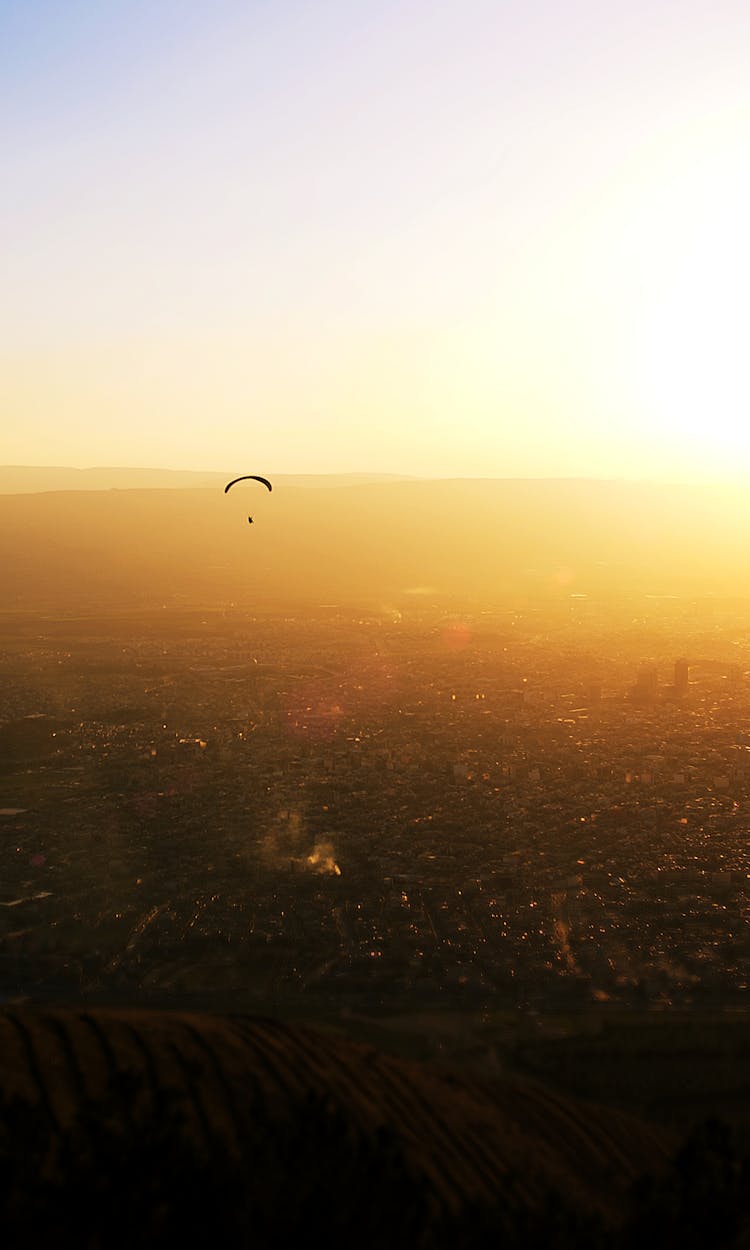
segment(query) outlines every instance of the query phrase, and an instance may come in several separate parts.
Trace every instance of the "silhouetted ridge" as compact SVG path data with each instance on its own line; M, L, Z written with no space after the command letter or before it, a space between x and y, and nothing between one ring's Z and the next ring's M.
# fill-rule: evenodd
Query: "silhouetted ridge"
M142 1011L13 1008L0 1013L0 1080L6 1160L11 1178L20 1158L36 1159L38 1195L30 1214L38 1221L91 1181L92 1166L103 1204L97 1218L106 1219L113 1193L150 1191L142 1174L157 1151L166 1184L172 1168L195 1189L184 1210L175 1190L158 1199L171 1210L170 1236L190 1209L193 1226L203 1218L195 1204L215 1205L222 1189L227 1237L251 1226L267 1246L282 1226L292 1236L321 1220L321 1234L336 1242L332 1227L366 1245L439 1245L448 1231L457 1245L478 1245L481 1228L502 1232L507 1246L518 1231L552 1219L562 1246L584 1218L590 1231L619 1223L633 1179L645 1170L658 1172L669 1154L669 1137L621 1113L577 1103L522 1080L476 1081L386 1055L368 1046L269 1019ZM23 1174L5 1190L11 1218L23 1215L19 1187L30 1182ZM140 1210L139 1244L150 1245L150 1206ZM80 1245L89 1245L86 1220L94 1219L96 1203L81 1214Z

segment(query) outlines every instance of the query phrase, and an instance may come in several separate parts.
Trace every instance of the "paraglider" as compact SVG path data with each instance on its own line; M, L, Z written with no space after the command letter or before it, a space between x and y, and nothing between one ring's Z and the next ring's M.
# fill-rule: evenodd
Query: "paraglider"
M232 486L241 481L250 480L255 480L266 486L270 493L272 490L272 484L264 477L256 475L244 475L229 482L224 489L225 494L229 491ZM253 524L253 518L248 516L248 523Z
M230 488L238 482L246 480L255 480L260 482L266 486L269 491L272 491L272 485L266 478L255 475L245 475L232 480L224 487L224 493L228 492Z

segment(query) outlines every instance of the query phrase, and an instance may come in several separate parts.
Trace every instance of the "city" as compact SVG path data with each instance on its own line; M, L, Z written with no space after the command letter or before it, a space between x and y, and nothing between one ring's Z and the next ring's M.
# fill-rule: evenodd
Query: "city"
M564 1011L590 1008L745 1007L750 999L750 848L747 835L750 794L749 634L732 601L645 599L606 609L573 595L554 603L461 613L391 610L356 616L329 604L298 617L198 608L64 620L17 614L3 619L0 825L4 855L0 987L5 999L75 995L128 1001L238 1003L249 1009L385 1013L429 1009Z

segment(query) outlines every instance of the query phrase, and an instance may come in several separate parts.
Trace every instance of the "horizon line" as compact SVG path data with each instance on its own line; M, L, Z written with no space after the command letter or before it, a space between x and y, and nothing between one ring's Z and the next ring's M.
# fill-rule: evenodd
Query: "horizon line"
M495 475L485 473L435 474L418 474L384 470L287 470L275 471L271 469L268 473L276 478L295 477L326 478L380 478L393 480L418 482L463 481L531 482L591 482L670 486L734 486L750 484L750 473L730 478L682 478L640 477L610 474L525 474ZM169 475L211 476L221 480L234 470L179 468L145 465L116 465L16 464L0 464L0 473L8 471L68 472L77 473L109 472L126 473L163 473Z

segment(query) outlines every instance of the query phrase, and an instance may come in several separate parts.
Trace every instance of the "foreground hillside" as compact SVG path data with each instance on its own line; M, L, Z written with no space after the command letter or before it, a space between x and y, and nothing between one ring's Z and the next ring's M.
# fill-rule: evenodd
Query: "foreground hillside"
M136 1011L14 1008L0 1013L1 1175L8 1245L38 1244L53 1225L57 1245L121 1245L137 1226L138 1245L152 1245L160 1234L194 1235L202 1221L215 1237L254 1234L254 1245L281 1245L290 1236L325 1237L328 1244L481 1245L486 1233L510 1246L534 1244L552 1231L558 1245L595 1244L600 1231L623 1224L633 1182L644 1171L661 1174L673 1143L668 1133L626 1115L565 1098L527 1080L482 1082L386 1055L372 1047L266 1019Z

